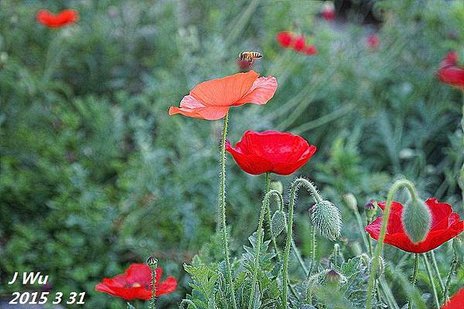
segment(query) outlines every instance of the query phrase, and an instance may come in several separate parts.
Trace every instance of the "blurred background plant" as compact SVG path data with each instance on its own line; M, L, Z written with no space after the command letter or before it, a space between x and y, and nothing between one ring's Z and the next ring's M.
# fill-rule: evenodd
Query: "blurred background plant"
M235 59L240 51L259 50L265 57L255 65L256 72L277 77L279 87L275 97L264 107L249 106L232 110L229 139L236 142L246 129L260 130L269 129L287 130L301 135L319 148L317 154L298 174L309 176L320 184L325 195L338 204L344 220L340 252L349 258L358 255L361 236L351 210L343 205L341 195L352 192L360 202L375 198L383 200L390 183L402 175L414 181L424 196L434 196L453 205L462 214L463 207L456 179L464 158L464 139L459 129L462 93L439 83L435 75L440 61L449 49L456 49L464 60L464 3L460 1L412 0L368 1L335 1L335 21L326 21L318 16L324 6L324 1L287 0L207 1L71 1L12 1L0 1L0 297L7 298L21 287L4 284L12 272L33 270L49 274L53 291L84 291L88 293L86 304L89 308L121 308L125 305L93 291L100 278L122 272L130 262L144 261L148 255L156 255L165 271L179 279L179 291L160 299L160 307L175 307L190 289L181 263L190 261L214 233L218 171L216 163L221 124L167 116L167 108L177 103L197 82L237 72ZM229 163L228 185L229 221L233 238L232 249L241 252L242 245L255 229L265 179L246 175ZM407 302L400 273L412 268L412 259L406 259L406 254L386 247L386 274L398 304ZM56 12L67 7L78 10L81 18L77 24L60 29L49 29L35 22L35 14L41 7ZM309 56L282 49L274 37L280 31L291 31L305 35L307 41L317 47L318 55ZM309 255L309 231L307 214L297 209L295 242L302 248L303 257ZM446 245L437 252L438 266L444 275L451 260L451 245ZM321 238L318 244L320 256L330 256L333 244ZM462 263L450 286L453 293L464 279L464 268ZM428 279L419 273L417 285L427 291ZM369 46L367 39L372 33L378 36L378 46ZM275 177L287 186L293 177ZM319 299L331 301L329 296L318 292ZM358 259L347 266L352 273Z

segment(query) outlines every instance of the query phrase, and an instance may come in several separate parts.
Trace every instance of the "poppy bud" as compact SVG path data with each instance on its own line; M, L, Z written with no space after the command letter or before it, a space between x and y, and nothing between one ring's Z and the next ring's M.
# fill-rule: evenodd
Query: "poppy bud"
M365 208L367 218L369 222L371 222L377 211L377 203L375 200L371 199L364 205L364 210Z
M329 283L336 283L334 284L345 283L347 278L340 273L333 269L332 269L328 271L325 276L325 281Z
M324 200L317 203L310 208L310 219L312 224L319 232L322 236L327 238L331 240L334 240L340 236L341 227L342 223L339 211L330 201Z
M403 212L402 219L402 223L405 231L410 240L415 244L419 243L425 239L430 229L431 225L431 215L429 209L423 200L414 198L411 203L406 206Z
M150 268L155 269L157 268L158 260L152 256L149 256L147 259L146 263Z
M343 199L349 208L354 211L357 211L357 201L354 195L350 193L343 195Z
M375 210L376 208L376 204L375 200L372 199L368 201L364 206L365 209L368 210Z
M379 256L379 260L378 267L375 274L376 279L380 278L380 277L383 273L385 269L385 263L383 257ZM370 270L373 262L373 257L369 262L369 267L368 267Z
M271 190L275 190L279 192L282 196L283 192L283 186L281 182L279 181L272 181L270 184L270 188Z
M283 211L279 210L277 211L276 211L272 217L271 222L271 232L273 237L276 237L281 234L281 233L285 228L287 224L286 219L286 217Z

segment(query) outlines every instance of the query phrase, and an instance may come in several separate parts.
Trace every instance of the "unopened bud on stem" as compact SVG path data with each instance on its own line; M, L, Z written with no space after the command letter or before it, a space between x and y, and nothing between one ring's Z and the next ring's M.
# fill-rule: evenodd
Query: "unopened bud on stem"
M350 193L346 193L348 194L343 195L343 199L344 201L351 210L356 211L357 211L357 201L354 195Z
M423 200L417 198L413 198L412 202L407 204L403 210L402 221L403 226L406 233L410 239L414 244L419 243L425 239L430 229L431 225L431 217L430 210Z
M336 239L340 236L341 227L342 223L340 214L338 208L334 206L334 204L327 200L323 200L313 205L310 209L310 215L311 223L322 236L334 241Z

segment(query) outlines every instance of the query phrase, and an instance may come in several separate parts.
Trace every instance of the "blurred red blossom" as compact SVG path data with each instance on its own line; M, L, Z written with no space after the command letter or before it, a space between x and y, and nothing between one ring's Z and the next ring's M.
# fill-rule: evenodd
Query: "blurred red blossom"
M378 48L380 44L380 40L377 34L371 34L367 37L366 41L368 48L372 49L376 49Z
M321 12L321 16L327 21L331 21L335 19L336 16L334 4L332 2L328 2L326 3L325 3L323 8Z
M306 55L314 55L318 53L318 52L315 46L313 45L308 45L308 47L307 45L303 51Z
M464 67L458 66L458 54L454 51L450 51L442 61L438 70L437 75L440 81L450 85L464 90Z
M264 132L246 131L240 141L233 148L228 141L225 148L232 156L241 169L250 174L257 175L270 172L282 175L288 175L294 172L308 162L308 161L317 150L316 146L311 145L302 137L285 132L273 131L269 130Z
M149 266L145 264L131 264L124 274L118 275L112 278L104 278L102 282L96 285L96 291L105 293L128 300L139 299L144 300L148 300L151 298L152 288L151 280L152 280L151 270ZM156 296L159 296L171 293L175 291L177 287L177 281L174 277L170 276L163 281L161 279L163 271L162 268L156 268L156 281L155 285L156 289Z
M462 288L452 296L451 299L442 306L441 309L460 309L464 308L464 288Z
M185 96L180 103L180 107L170 107L169 111L169 115L181 114L188 117L210 120L217 120L224 117L232 106L239 106L248 103L263 105L267 103L273 96L277 88L277 81L275 77L259 77L259 74L252 70L245 73L238 73L233 75L207 81L201 83L197 85L191 90L189 95Z
M77 10L67 9L62 11L57 14L54 14L47 10L43 9L37 12L36 17L37 21L42 24L48 27L53 28L58 28L66 26L74 23L78 21L79 17Z
M277 34L276 37L277 42L282 46L280 47L286 48L290 47L292 44L294 35L291 32L287 31L282 31Z
M297 35L291 32L287 31L283 31L276 34L276 39L280 46L284 48L292 48L294 51L308 55L313 55L317 54L317 50L315 46L311 44L307 44L306 40L304 35Z
M419 253L427 252L434 249L463 232L464 228L464 221L461 221L459 215L453 212L452 208L449 204L440 202L435 198L428 198L425 202L429 209L432 217L431 227L425 239L421 242L415 244L410 240L405 231L402 218L403 210L403 205L398 202L392 202L390 215L387 226L387 230L384 242L391 245L408 252ZM377 240L379 236L383 218L379 217L365 228L371 237ZM385 202L379 202L378 205L382 210L385 208Z

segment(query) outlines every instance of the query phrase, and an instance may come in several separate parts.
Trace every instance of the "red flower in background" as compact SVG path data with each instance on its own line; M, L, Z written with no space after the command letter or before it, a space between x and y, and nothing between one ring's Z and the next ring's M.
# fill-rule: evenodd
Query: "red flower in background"
M138 299L145 300L149 300L151 297L151 268L145 264L131 264L124 274L118 275L112 278L104 278L102 282L96 285L95 290L128 300ZM171 293L175 291L177 286L177 282L175 278L170 276L165 280L161 282L162 272L163 272L162 268L156 268L156 296L159 296Z
M446 57L441 61L440 67L437 73L438 77L442 82L461 89L464 89L464 68L457 65L458 60L458 56L456 52L453 51L448 53Z
M232 106L239 106L248 103L262 105L267 103L273 96L277 87L277 81L275 77L259 77L259 74L253 71L243 73L239 73L222 78L206 81L199 84L191 90L189 95L185 96L180 103L180 107L170 107L169 111L169 115L180 114L190 117L208 120L217 120L224 117Z
M304 54L309 55L314 55L318 53L318 52L315 46L313 45L308 45L308 47L307 45L303 51Z
M329 3L325 3L325 4L321 12L321 16L327 21L331 21L335 19L336 15L335 12L335 8L332 2Z
M376 49L378 48L380 44L380 40L377 34L372 34L367 37L366 41L368 48L372 49Z
M53 28L57 28L69 25L75 23L79 18L78 12L76 10L68 9L62 11L56 15L47 10L39 10L36 15L36 18L38 22L48 27Z
M292 44L294 35L291 32L285 31L281 32L280 32L276 35L276 39L280 45L284 48L287 48L291 46Z
M293 33L286 31L282 31L284 32L280 32L276 35L276 39L280 46L284 48L292 48L294 51L308 55L313 55L317 54L317 50L315 46L307 43L305 37L302 35L297 35Z
M441 309L460 309L464 308L464 288L461 288L458 292L454 294L450 300L441 307Z
M453 212L450 204L438 202L436 198L430 198L425 202L429 209L432 217L431 227L426 238L422 242L415 244L408 237L404 229L402 221L403 205L398 202L392 202L391 211L387 226L387 230L384 242L391 245L408 252L419 253L427 252L436 248L445 242L453 238L459 234L464 230L464 221L461 221L459 215ZM383 217L379 217L365 228L371 237L377 240L379 236ZM379 202L378 205L383 210L385 206L385 202Z
M294 37L293 45L293 49L298 52L302 52L305 49L306 45L305 37L302 35L300 35L295 38Z
M284 175L288 175L294 172L305 164L317 150L316 146L310 145L306 140L299 136L284 132L272 131L257 132L251 131L246 131L240 141L233 148L228 141L225 148L232 156L241 169L250 174L257 175L268 172Z

